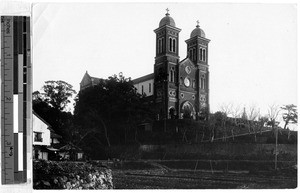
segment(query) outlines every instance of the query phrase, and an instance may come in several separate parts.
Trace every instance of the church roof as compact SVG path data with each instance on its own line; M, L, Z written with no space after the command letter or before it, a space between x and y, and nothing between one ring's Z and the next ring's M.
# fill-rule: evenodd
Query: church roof
M87 71L86 72L83 77L80 83L80 90L82 90L88 87L99 84L100 83L102 79L100 78L90 76Z
M91 77L91 81L95 84L96 84L100 83L101 79L102 78L93 77L89 76Z
M136 84L149 80L154 79L154 73L152 73L147 75L146 75L133 80L131 81L135 84Z
M187 63L195 65L191 60L189 57L187 57L185 58L179 62L179 65L186 64Z
M169 25L175 27L176 27L175 24L175 22L173 18L169 16L171 14L167 13L164 15L167 15L163 18L162 18L159 24L159 27L166 26L164 25Z
M191 32L190 38L192 38L196 36L199 36L205 38L205 34L203 30L200 28L199 23L197 20L197 25L195 29Z

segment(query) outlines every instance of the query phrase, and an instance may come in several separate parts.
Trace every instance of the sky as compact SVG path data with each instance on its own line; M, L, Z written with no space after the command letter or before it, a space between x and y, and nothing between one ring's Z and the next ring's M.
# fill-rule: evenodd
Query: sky
M75 90L79 92L79 84L86 71L92 76L103 78L122 72L125 76L134 79L152 73L154 68L155 46L155 34L153 30L158 29L159 22L165 15L167 7L171 17L175 20L176 26L182 30L179 35L179 51L180 61L187 56L185 40L189 39L190 34L197 24L198 19L200 23L200 28L204 30L206 38L210 39L208 55L208 62L210 74L210 105L212 113L218 111L222 105L231 104L242 108L254 105L259 108L262 114L266 114L269 105L276 104L280 106L287 104L297 104L297 13L295 4L268 4L208 3L179 3L47 3L37 3L32 7L33 11L33 91L40 90L46 80L63 80L73 85Z

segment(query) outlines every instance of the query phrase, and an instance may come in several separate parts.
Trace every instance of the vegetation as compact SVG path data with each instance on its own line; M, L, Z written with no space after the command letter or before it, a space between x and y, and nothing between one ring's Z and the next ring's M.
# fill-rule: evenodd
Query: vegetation
M82 163L66 162L55 162L41 160L39 161L33 161L33 188L36 189L112 189L113 187L112 177L111 170L96 163L88 163L80 162Z
M137 136L138 126L142 121L152 118L151 109L144 97L137 92L130 79L124 77L120 72L119 76L115 75L103 80L96 86L87 88L79 93L76 99L75 112L74 110L75 125L77 126L78 136L77 142L94 158L98 158L99 149L102 149L107 146L111 146L111 144L118 144L139 143Z
M290 104L291 105L286 105L280 108L285 111L283 114L283 119L285 123L284 128L285 129L286 129L288 124L297 124L298 117L297 112L297 108L296 110L297 106L296 105Z
M76 94L76 91L72 89L72 85L60 80L58 81L46 81L44 86L42 87L41 92L37 91L33 92L33 110L42 118L50 124L57 134L61 135L66 140L70 140L71 136L70 134L74 125L73 124L73 115L69 112L66 111L66 107L69 105L71 97Z

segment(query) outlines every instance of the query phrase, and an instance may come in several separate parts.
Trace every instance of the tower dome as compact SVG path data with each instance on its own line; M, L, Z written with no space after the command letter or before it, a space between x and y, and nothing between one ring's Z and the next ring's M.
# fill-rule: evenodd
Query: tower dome
M175 22L173 18L168 15L171 15L167 12L165 15L167 15L163 18L162 18L159 24L159 27L166 25L170 25L171 26L176 27L175 24ZM168 9L166 10L168 11Z
M192 38L196 36L199 36L205 38L205 34L203 30L201 29L199 25L199 21L197 21L197 25L195 29L191 32L190 38Z

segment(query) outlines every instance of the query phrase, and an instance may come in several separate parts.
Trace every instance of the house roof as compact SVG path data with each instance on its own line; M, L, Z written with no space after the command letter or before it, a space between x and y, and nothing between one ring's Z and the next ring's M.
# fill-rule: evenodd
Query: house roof
M68 151L73 150L78 151L82 151L80 148L75 145L71 143L68 144L64 146L59 149L61 151Z
M61 138L63 137L59 135L55 133L55 132L52 128L50 124L42 118L33 110L32 109L33 114L48 126L47 130L48 128L50 131L50 137L53 138Z
M152 73L147 75L146 75L133 80L131 81L135 84L136 84L149 80L154 79L154 73Z
M51 138L62 138L62 136L55 133L56 132L51 132L50 135Z
M49 128L48 128L51 131L51 130L54 130L51 128L51 125L46 121L42 118L33 109L32 112L36 117L39 118L42 122L44 122ZM50 128L51 128L51 129Z

